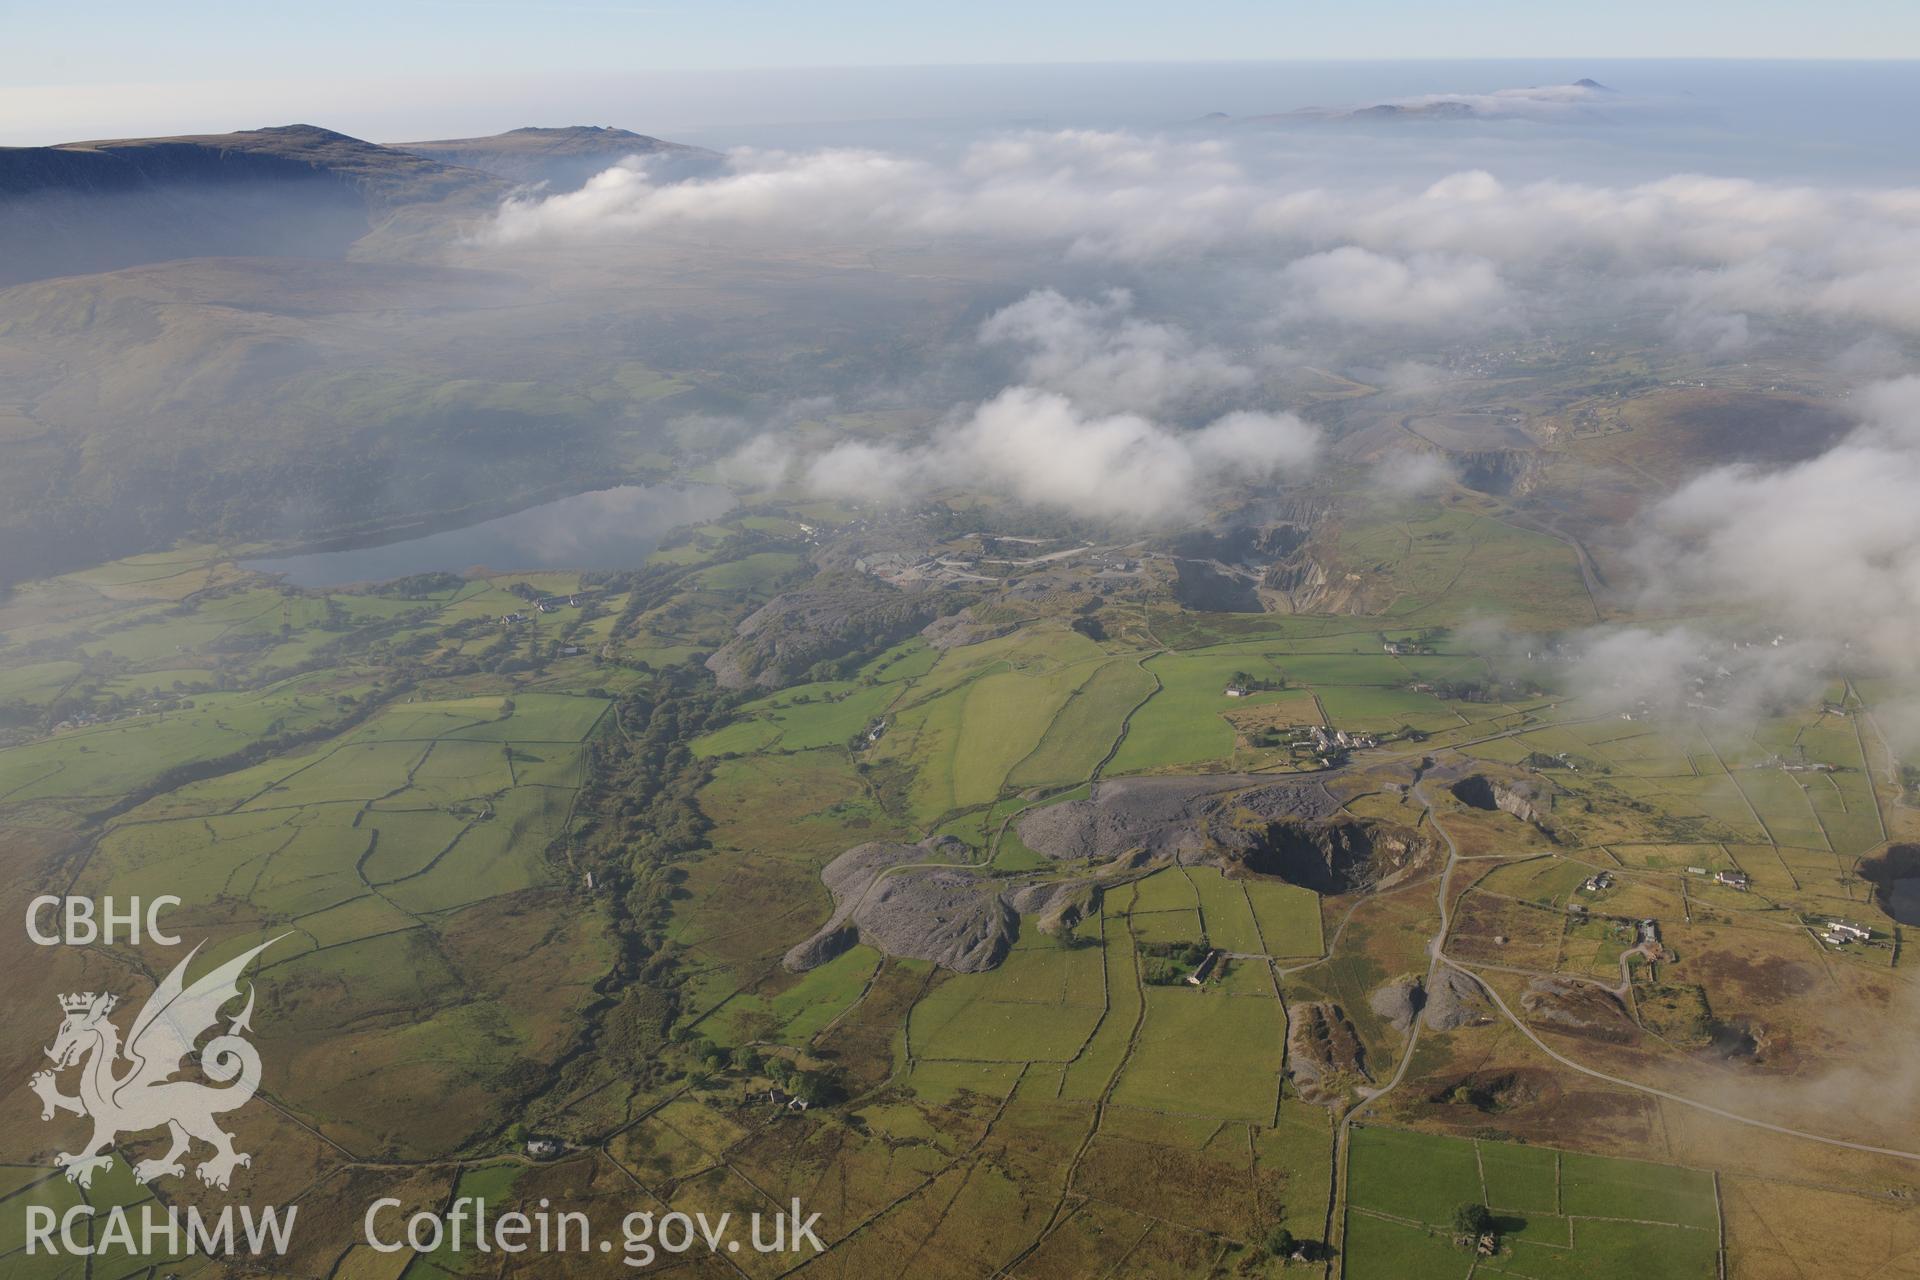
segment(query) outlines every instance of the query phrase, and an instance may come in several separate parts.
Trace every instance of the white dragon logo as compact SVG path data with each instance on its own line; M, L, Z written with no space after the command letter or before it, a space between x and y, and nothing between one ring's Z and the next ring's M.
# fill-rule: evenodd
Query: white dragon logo
M219 1021L221 1008L241 994L237 983L246 966L279 937L242 954L187 986L184 974L199 946L167 975L133 1021L123 1048L118 1028L107 1018L119 1001L114 995L86 993L60 997L65 1016L52 1046L45 1051L56 1066L33 1075L29 1085L42 1101L44 1121L63 1111L92 1118L93 1136L78 1153L61 1153L55 1161L68 1179L87 1189L95 1172L112 1168L111 1148L118 1136L166 1126L172 1142L164 1157L140 1161L132 1171L141 1184L163 1175L185 1176L181 1159L195 1138L214 1147L215 1154L196 1168L197 1177L210 1187L226 1190L235 1168L251 1164L251 1156L235 1151L232 1137L216 1125L214 1116L239 1108L254 1096L262 1077L258 1051L245 1039L255 1000L249 983L246 1008L196 1054L195 1042ZM55 1074L83 1063L77 1097L60 1093ZM186 1059L197 1056L203 1074L220 1087L174 1078Z

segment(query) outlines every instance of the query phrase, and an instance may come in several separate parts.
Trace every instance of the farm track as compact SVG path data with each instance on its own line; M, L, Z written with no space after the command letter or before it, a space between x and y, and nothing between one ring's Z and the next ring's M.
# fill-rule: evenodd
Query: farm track
M1448 857L1440 875L1436 895L1441 924L1426 945L1430 961L1426 980L1429 988L1442 965L1471 979L1500 1013L1529 1042L1556 1063L1589 1078L1700 1111L1748 1127L1849 1150L1920 1163L1920 1154L1821 1134L1751 1117L1676 1093L1588 1067L1553 1049L1509 1007L1499 993L1470 967L1444 954L1451 923L1449 896L1454 870L1463 859L1453 836L1446 830L1425 790L1425 780L1417 780L1408 791L1422 804L1427 821L1447 845ZM1402 1083L1417 1047L1422 1022L1415 1018L1393 1075L1384 1085L1365 1094L1341 1119L1336 1139L1335 1168L1336 1194L1329 1206L1328 1242L1334 1248L1325 1274L1339 1277L1345 1237L1345 1190L1351 1153L1351 1130L1355 1119ZM1330 955L1346 923L1345 919L1327 948Z
M1444 839L1450 853L1440 888L1441 931L1429 945L1435 969L1442 964L1471 978L1506 1019L1538 1049L1563 1066L1594 1079L1708 1113L1725 1120L1779 1134L1864 1153L1920 1162L1920 1152L1883 1147L1830 1136L1754 1118L1677 1093L1585 1066L1556 1051L1516 1015L1493 986L1479 977L1470 966L1444 955L1444 940L1448 927L1447 889L1455 864L1461 859L1453 838L1440 823L1420 783L1411 790L1426 808L1429 820ZM1412 1051L1411 1043L1390 1088L1399 1082ZM1388 1091L1384 1088L1372 1097L1376 1098Z

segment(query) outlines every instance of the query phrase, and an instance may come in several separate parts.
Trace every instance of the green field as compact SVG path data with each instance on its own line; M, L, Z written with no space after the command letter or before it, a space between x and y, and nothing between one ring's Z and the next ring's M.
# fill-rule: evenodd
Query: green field
M1257 693L1246 699L1226 699L1224 691L1236 672L1245 671L1260 678L1279 679L1283 673L1272 656L1236 648L1225 652L1205 650L1158 655L1144 664L1163 686L1135 712L1109 772L1116 775L1230 760L1234 752L1234 732L1220 714L1226 709L1260 705L1281 695Z
M806 578L835 533L800 524L875 515L765 504L678 535L644 572L424 580L417 594L287 590L195 556L116 565L22 588L0 613L0 829L32 875L90 896L177 893L191 904L173 921L219 956L271 936L255 1017L273 1096L245 1140L308 1153L313 1204L390 1179L426 1205L458 1193L737 1210L798 1195L833 1223L832 1273L1279 1277L1299 1270L1261 1252L1275 1226L1333 1247L1332 1275L1660 1280L1716 1274L1720 1260L1760 1252L1738 1185L1777 1176L1732 1170L1725 1227L1714 1173L1556 1148L1562 1141L1713 1166L1712 1135L1673 1118L1630 1148L1567 1120L1594 1095L1496 1018L1410 1042L1372 1004L1382 983L1420 971L1437 913L1434 867L1332 897L1238 868L1226 838L1182 862L1055 862L1026 847L1010 823L1023 809L1089 796L1096 776L1311 767L1281 742L1290 726L1322 723L1392 738L1315 777L1346 819L1446 830L1459 842L1455 944L1503 946L1502 961L1612 980L1636 919L1659 918L1676 954L1636 985L1640 1041L1568 1048L1624 1076L1671 1047L1653 1020L1675 991L1726 1017L1764 1016L1776 1047L1835 1044L1836 998L1892 996L1906 960L1891 927L1874 946L1826 952L1801 924L1824 913L1879 919L1854 861L1908 821L1880 779L1899 775L1853 684L1761 718L1624 719L1560 688L1554 671L1508 684L1510 701L1444 701L1412 685L1513 675L1469 618L1575 629L1592 613L1568 544L1502 523L1493 501L1452 497L1442 506L1357 514L1315 552L1357 574L1353 614L1200 614L1171 606L1156 554L1137 577L1087 569L1078 550L1023 575L982 533L952 539L982 572L952 587L973 612L932 630L805 637L830 655L781 687L722 688L691 656L715 652L747 615ZM1018 916L1004 960L976 974L882 953L876 928L802 974L782 963L835 909L822 869L854 845L957 836L960 862ZM1287 1007L1324 999L1345 1011L1376 1085L1408 1069L1351 1130L1287 1070ZM1406 786L1424 761L1538 785L1546 830L1436 795L1431 815ZM56 976L66 990L159 971L147 949L98 948ZM0 1197L56 1197L30 1126L0 1157ZM1066 879L1092 915L1053 935L1020 895ZM1463 1201L1488 1205L1501 1247L1483 1258L1456 1246L1448 1222ZM358 1280L381 1260L353 1251L300 1266ZM407 1263L408 1274L474 1274L474 1258L441 1253ZM583 604L503 624L538 594L579 590ZM1200 943L1228 953L1203 986L1178 981ZM534 1131L574 1144L552 1163L514 1158ZM1009 514L952 507L929 521L996 528ZM1717 889L1687 867L1752 873L1753 893ZM1866 1169L1875 1212L1899 1212L1878 1166ZM21 1017L53 1007L37 969ZM1284 686L1227 699L1236 674ZM1618 873L1606 894L1578 890L1599 866ZM1395 639L1437 648L1418 657L1384 652ZM1852 1175L1836 1163L1808 1173L1838 1186Z
M1596 1280L1718 1276L1719 1218L1713 1177L1691 1169L1474 1139L1454 1138L1367 1126L1354 1130L1350 1148L1343 1276L1355 1280L1412 1275L1568 1276ZM1483 1203L1492 1210L1501 1251L1484 1259L1452 1243L1452 1212L1462 1203Z
M1271 1124L1279 1098L1279 1067L1285 1032L1284 1016L1276 1000L1180 986L1147 988L1146 1013L1135 1051L1128 1060L1113 1095L1115 1102L1164 1113L1207 1116L1263 1124Z

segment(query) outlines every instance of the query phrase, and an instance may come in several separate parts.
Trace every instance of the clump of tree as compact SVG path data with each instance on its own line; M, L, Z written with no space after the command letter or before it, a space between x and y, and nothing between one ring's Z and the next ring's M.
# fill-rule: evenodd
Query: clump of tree
M1143 980L1152 985L1174 985L1182 982L1204 960L1210 949L1207 943L1203 940L1198 942L1168 943L1143 943L1140 947L1143 959Z
M1460 1204L1453 1213L1452 1223L1457 1242L1469 1248L1476 1248L1482 1239L1492 1234L1494 1229L1494 1218L1485 1204L1469 1202Z

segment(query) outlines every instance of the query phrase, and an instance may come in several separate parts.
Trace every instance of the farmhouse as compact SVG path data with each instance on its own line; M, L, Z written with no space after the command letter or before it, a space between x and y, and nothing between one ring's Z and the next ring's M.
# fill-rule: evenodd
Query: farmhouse
M1720 870L1715 873L1714 878L1716 883L1744 892L1750 888L1751 878L1747 873L1737 870Z
M1582 886L1583 890L1590 893L1604 891L1613 885L1614 879L1610 871L1601 871L1586 879Z
M1868 927L1841 920L1830 920L1825 939L1835 945L1843 945L1856 941L1864 942L1871 940L1872 932Z

